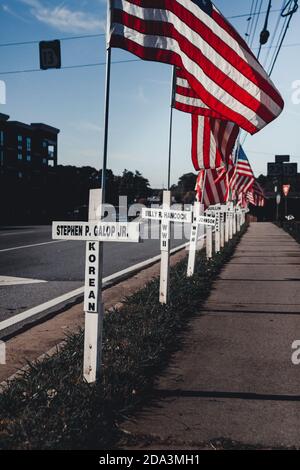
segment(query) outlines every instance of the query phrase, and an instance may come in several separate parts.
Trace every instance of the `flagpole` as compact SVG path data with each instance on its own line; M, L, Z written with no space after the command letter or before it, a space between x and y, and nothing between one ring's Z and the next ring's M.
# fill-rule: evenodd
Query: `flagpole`
M171 184L171 169L172 149L172 145L173 123L173 106L175 90L176 66L173 66L172 73L171 87L170 108L169 130L169 141L168 162L168 184L167 189L170 190Z
M104 122L104 137L103 148L102 171L101 185L102 193L102 203L104 203L105 196L106 182L107 163L108 143L108 129L109 115L110 93L110 86L111 64L111 49L112 48L108 47L106 53L106 64L105 87L105 91Z
M109 36L111 25L111 1L109 0L107 2L107 19L106 42L106 62L105 85L104 108L104 135L103 148L102 171L101 185L102 193L102 199L101 203L103 204L105 200L106 179L107 165L108 141L108 131L110 99L110 88L111 66L111 48L109 42Z

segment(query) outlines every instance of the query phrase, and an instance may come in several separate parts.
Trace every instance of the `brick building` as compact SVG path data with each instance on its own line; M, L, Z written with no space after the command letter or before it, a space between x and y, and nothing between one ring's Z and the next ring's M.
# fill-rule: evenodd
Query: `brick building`
M4 176L10 176L14 175L21 179L24 177L30 177L30 175L39 175L43 170L57 166L57 142L60 130L42 123L33 123L29 125L16 121L9 120L9 116L0 113L0 173Z

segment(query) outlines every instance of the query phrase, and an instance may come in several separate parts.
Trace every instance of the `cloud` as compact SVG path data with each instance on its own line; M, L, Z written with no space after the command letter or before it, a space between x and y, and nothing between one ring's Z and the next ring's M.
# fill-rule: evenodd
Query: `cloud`
M139 103L144 104L148 104L149 102L145 94L144 89L141 85L140 87L139 85L136 97Z
M16 18L22 21L27 22L25 18L18 14L9 7L8 5L4 4L0 6L2 7L2 9L5 13L15 17Z
M86 12L78 10L72 10L68 7L62 4L54 7L43 3L39 0L21 0L21 2L29 6L31 14L39 21L62 32L70 32L74 33L79 32L84 32L105 31L106 21L101 19L96 16Z
M71 121L70 126L78 131L85 131L92 132L96 132L98 133L103 131L103 128L95 123L88 121L81 121L79 122L72 122Z

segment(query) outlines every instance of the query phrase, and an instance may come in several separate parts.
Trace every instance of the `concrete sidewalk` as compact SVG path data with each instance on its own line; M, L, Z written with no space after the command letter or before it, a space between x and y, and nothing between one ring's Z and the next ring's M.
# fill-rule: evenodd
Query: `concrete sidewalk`
M212 292L199 316L193 319L184 338L183 348L175 354L170 365L158 382L153 401L137 415L135 421L125 422L122 427L133 438L123 448L166 449L189 449L212 448L215 442L233 441L245 446L252 445L265 448L300 446L300 366L293 365L291 359L293 342L300 339L300 246L286 233L270 223L253 223L239 245L234 256L215 283Z

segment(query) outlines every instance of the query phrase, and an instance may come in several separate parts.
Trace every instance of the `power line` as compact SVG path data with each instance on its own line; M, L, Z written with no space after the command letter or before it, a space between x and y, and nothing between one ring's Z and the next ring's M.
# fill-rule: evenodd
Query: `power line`
M253 45L253 42L255 38L256 30L257 32L258 23L262 8L263 0L260 0L259 13L256 17L255 27L253 33L252 39L250 45L250 49Z
M63 66L59 69L54 69L52 70L70 69L74 69L92 67L103 66L107 63L105 62L97 62L99 63L79 64L77 65ZM24 73L43 72L45 71L40 69L36 68L38 69L29 69L10 71L4 72L0 72L0 75L19 74ZM125 60L113 61L112 64L118 64L134 62L138 62L141 60L139 59L132 59L130 60Z
M90 67L102 66L106 63L102 62L98 63L82 64L66 66L62 66L61 69L56 69L54 70L83 68ZM8 71L0 72L0 75L19 74L24 73L41 72L42 70L38 69L26 69L22 70ZM118 64L130 62L138 62L141 60L139 59L134 59L130 60L127 60L111 62L114 64ZM282 45L282 48L296 47L300 47L300 43L294 43L290 44ZM263 49L271 49L277 47L275 46L268 46ZM257 49L259 48L255 48L253 49Z
M74 40L85 39L101 37L105 37L105 33L99 33L97 34L87 34L75 36L56 38L54 38L63 41ZM39 40L33 40L29 41L25 41L6 43L0 43L0 47L10 47L15 46L30 45L37 44L41 41ZM235 19L239 18L248 17L251 15L251 17L255 16L261 13L257 12L251 12L249 16L249 13L237 15L229 16L228 19ZM277 12L282 10L276 9L274 9L270 11L273 12ZM256 0L252 0L254 4L254 2ZM262 14L267 12L261 12Z
M279 10L280 12L278 16L277 20L272 37L270 47L268 50L266 57L265 56L264 67L266 68L269 56L271 51L271 46L272 48L276 37L276 35L279 25L281 18L281 13L283 10L285 2L285 0L283 0L281 9Z
M98 34L92 34L86 35L74 36L58 38L57 39L61 41L75 40L82 39L94 38L101 37L105 36L105 33L100 33ZM27 41L8 43L2 43L1 42L0 47L8 47L15 46L28 45L39 44L40 40L33 40L31 41Z
M251 16L249 14L248 12L248 14L244 14L236 15L228 17L228 19L233 19L247 17ZM270 13L279 12L282 10L278 9L272 9L270 12ZM253 14L252 12L252 16L255 16L259 14L258 12L254 12ZM267 9L266 11L262 11L261 14L263 14L267 13Z
M255 21L255 16L252 16L250 22L250 27L248 35L248 41L247 39L248 44L250 43L252 35L254 23ZM260 0L256 0L255 7L255 12L256 10L258 5L258 1Z
M256 0L252 0L250 12L249 16L247 15L248 17L247 22L248 22L247 27L246 34L245 32L245 37L248 38L249 36L249 29L251 24L253 12L254 6L254 1Z
M271 76L272 73L274 69L274 67L278 58L279 53L281 49L292 19L294 14L297 12L298 8L298 0L294 0L294 4L292 7L292 1L290 0L286 5L281 14L285 19L286 20L288 19L286 26L281 39L280 44L279 46L270 70L269 75ZM288 12L284 13L284 12L287 8L288 7L289 7Z

